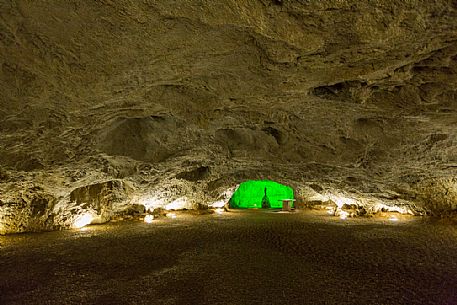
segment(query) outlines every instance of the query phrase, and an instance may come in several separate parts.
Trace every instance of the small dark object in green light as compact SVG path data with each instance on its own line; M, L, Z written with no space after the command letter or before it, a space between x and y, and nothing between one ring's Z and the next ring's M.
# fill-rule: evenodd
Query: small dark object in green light
M230 200L230 208L237 208L245 209L250 208L282 208L283 203L282 202L283 199L294 199L294 193L292 188L273 181L265 180L250 180L241 184Z

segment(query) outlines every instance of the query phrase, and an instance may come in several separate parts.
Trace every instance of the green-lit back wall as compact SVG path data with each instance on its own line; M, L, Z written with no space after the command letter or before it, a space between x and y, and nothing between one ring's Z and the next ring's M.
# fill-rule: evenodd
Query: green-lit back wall
M250 180L252 181L247 181L241 184L230 200L230 208L282 208L282 199L294 199L294 193L292 188L273 181L265 180ZM265 189L266 191L266 197L265 194Z

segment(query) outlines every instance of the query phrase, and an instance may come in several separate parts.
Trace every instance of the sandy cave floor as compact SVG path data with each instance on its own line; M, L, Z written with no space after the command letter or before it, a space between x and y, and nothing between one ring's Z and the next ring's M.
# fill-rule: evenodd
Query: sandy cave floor
M352 219L342 220L317 212L279 213L260 211L238 211L229 213L199 216L180 215L175 219L156 219L153 224L130 221L90 227L79 230L5 236L0 237L0 304L397 304L457 304L457 227L445 224L432 224L418 218L390 222L386 219Z

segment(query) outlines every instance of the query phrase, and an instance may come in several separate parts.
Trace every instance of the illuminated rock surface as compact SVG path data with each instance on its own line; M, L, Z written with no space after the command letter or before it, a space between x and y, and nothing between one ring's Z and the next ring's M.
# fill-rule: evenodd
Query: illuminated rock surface
M120 181L124 186L106 195L118 198L119 202L109 202L103 211L96 206L98 198L91 198L86 203L100 223L130 202L152 208L172 204L184 207L211 204L225 197L224 192L247 179L271 179L293 186L304 201L313 201L308 196L313 190L324 196L334 194L354 198L369 210L385 204L434 215L451 215L457 207L457 93L457 2L447 0L425 1L292 0L147 1L6 1L0 4L0 233L50 229L70 226L72 211L87 209L80 203L71 202L71 193L86 186Z
M457 273L457 247L455 226L422 223L418 218L404 222L390 222L386 220L359 218L342 221L337 218L329 220L327 216L312 216L310 212L287 214L245 211L197 217L178 216L175 220L168 219L156 220L151 224L140 222L128 222L89 227L82 231L64 231L41 234L25 234L0 237L0 304L7 304L275 304L327 304L394 305L403 304L418 305L455 304Z

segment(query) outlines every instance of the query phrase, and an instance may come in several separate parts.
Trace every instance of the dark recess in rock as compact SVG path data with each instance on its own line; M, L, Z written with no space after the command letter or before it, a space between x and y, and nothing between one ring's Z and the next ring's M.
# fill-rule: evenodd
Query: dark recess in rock
M175 177L179 179L184 179L184 180L196 182L197 181L202 180L208 176L210 172L210 168L207 166L201 166L199 167L194 169L190 171L180 173Z
M349 177L346 177L346 180L350 183L358 183L359 181L359 179L355 177L351 176L347 176Z
M312 94L323 99L339 101L348 102L359 102L359 98L356 94L356 90L360 90L361 87L365 87L367 83L356 81L346 81L331 85L327 85L316 87L311 90L311 94Z
M128 207L119 214L124 215L134 215L146 213L145 206L141 204L130 204L132 205L128 205Z
M35 215L43 215L46 211L48 208L48 200L44 198L35 198L31 201L30 205L32 209L32 214Z
M447 134L438 133L434 134L431 134L429 137L430 143L433 144L437 143L438 142L443 141L447 139L448 139L449 135Z
M264 128L261 130L268 134L272 136L276 139L277 144L281 145L282 143L283 145L283 139L281 131L273 127L269 126L269 127Z
M323 191L324 190L323 187L319 186L321 185L316 184L312 183L314 184L310 184L309 187L315 191L319 193Z

